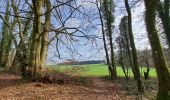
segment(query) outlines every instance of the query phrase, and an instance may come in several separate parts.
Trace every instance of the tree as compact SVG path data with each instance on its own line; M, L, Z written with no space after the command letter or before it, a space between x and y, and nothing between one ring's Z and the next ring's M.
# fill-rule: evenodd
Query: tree
M113 40L112 36L113 30L113 25L112 25L114 21L113 13L114 9L114 5L112 0L103 0L102 5L101 3L102 9L102 11L103 17L105 21L105 29L106 33L105 31L107 37L108 37L110 49L110 60L111 68L110 66L111 73L111 77L114 79L118 78L117 77L116 67L115 62L114 55Z
M9 67L10 52L11 48L12 40L10 33L10 29L9 31L8 27L11 27L12 30L14 30L15 24L15 19L11 24L13 25L9 26L6 24L10 24L10 15L9 17L10 9L10 3L8 0L6 10L5 14L6 13L4 17L5 23L3 20L2 31L2 37L1 42L0 57L0 66L3 67Z
M166 38L168 42L169 48L170 46L170 17L168 16L170 16L169 12L170 6L170 0L164 0L164 3L163 3L159 0L158 0L157 7L157 11L162 22L164 30L166 37Z
M130 49L131 48L130 44L128 27L128 16L123 16L121 19L121 21L119 25L119 29L120 31L118 38L117 36L117 41L119 49L119 60L120 64L122 67L124 71L125 74L125 68L123 67L127 66L130 66L132 69L133 74L135 73L134 70L133 66L132 62L133 64L132 57L132 53ZM127 75L126 76L128 80L128 75ZM128 74L128 71L127 73Z
M96 1L96 5L99 13L101 25L102 31L102 36L104 47L105 52L106 60L110 74L111 74L112 77L114 72L112 70L111 64L109 58L108 50L106 40L106 38L105 33L106 35L104 28L104 23L102 14L101 9L101 5L99 8L99 4L101 4L101 0L100 1L100 2L97 0Z
M26 24L24 24L19 16L18 9L14 1L15 0L11 0L12 5L14 13L15 17L16 16L15 18L18 25L19 30L18 35L19 33L19 39L20 39L18 44L16 48L16 52L14 58L14 60L12 62L12 66L18 67L21 71L22 72L22 76L23 78L27 78L28 76L26 70L27 65L28 67L28 53L29 55L26 43L26 37L28 34L29 27L27 26L30 26L31 20L32 19L27 19L25 23ZM28 14L26 15L30 17L29 18L33 15L32 14Z
M152 52L153 58L157 73L159 82L158 90L156 99L159 100L169 100L170 98L169 94L168 93L170 90L170 76L167 66L162 49L160 42L160 41L157 30L156 31L155 20L156 13L157 1L155 0L144 0L145 4L146 11L145 14L145 18L146 26L148 34L148 39L149 37L150 44L152 48Z
M137 53L135 45L134 40L132 29L132 21L131 10L129 5L128 0L125 0L125 5L128 15L128 30L130 42L130 45L132 49L132 56L133 62L134 76L137 81L138 90L139 92L143 92L144 90L144 89L141 79L139 68L137 56Z
M41 0L32 0L33 6L34 21L33 26L32 40L31 47L30 57L29 62L30 60L30 65L32 68L32 76L33 78L37 78L41 77L41 72L42 70L40 62L41 48L42 34L41 36L42 30L42 19L41 17L42 13L43 1Z
M42 77L42 70L45 65L47 56L48 48L48 35L50 27L51 21L50 23L51 15L51 4L50 0L46 0L43 2L44 1L38 0L32 0L33 6L34 21L33 25L33 29L31 45L30 60L30 65L33 69L32 70L32 77L36 79ZM45 22L43 27L42 24L42 18L43 4L45 1L46 6L46 10L47 9L45 13Z
M49 44L48 40L48 36L50 28L51 22L51 2L49 0L45 0L46 8L46 12L45 19L44 28L42 33L42 37L41 50L41 66L42 68L45 67L46 59L47 59L48 47L48 42Z
M118 62L122 68L123 71L126 79L127 81L129 79L128 74L128 68L125 63L124 60L125 59L126 59L124 55L125 53L123 49L123 46L121 42L122 42L122 41L121 37L117 37L116 40L117 43L119 48L118 55ZM126 71L127 68L127 73Z

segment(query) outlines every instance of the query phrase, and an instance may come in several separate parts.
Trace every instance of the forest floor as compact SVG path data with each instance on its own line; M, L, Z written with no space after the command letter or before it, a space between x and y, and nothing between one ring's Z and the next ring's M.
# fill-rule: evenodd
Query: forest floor
M135 81L131 80L127 81L123 79L119 79L115 81L111 81L106 78L96 77L87 77L88 81L86 79L86 84L76 84L74 83L70 84L64 83L66 84L47 83L37 82L32 82L24 80L21 79L21 77L13 74L7 73L0 73L0 100L141 100L152 100L154 97L156 92L155 88L156 81L154 81L155 83L150 83L150 81L146 82L144 82L148 84L146 88L148 88L146 93L142 96L135 91L136 90Z

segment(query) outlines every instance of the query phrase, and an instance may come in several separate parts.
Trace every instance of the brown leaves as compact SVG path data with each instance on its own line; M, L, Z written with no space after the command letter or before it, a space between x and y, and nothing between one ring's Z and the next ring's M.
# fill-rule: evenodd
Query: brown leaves
M135 100L136 97L132 95L125 95L126 91L121 89L120 87L122 87L122 83L119 82L113 83L110 81L106 79L100 78L93 78L87 77L89 78L74 77L74 79L68 80L66 80L70 82L59 85L56 83L45 83L45 84L41 82L23 82L21 81L19 77L11 74L0 74L0 96L2 100L4 99L5 100L29 100L27 99L36 100L83 100ZM82 81L85 82L86 82L86 80L90 81L87 86L81 83ZM65 81L65 79L63 79L60 77L61 78L56 78L57 81ZM48 80L49 79L51 80L50 76L46 76L45 78L44 76L44 80ZM5 84L2 83L4 83L4 79L6 79Z

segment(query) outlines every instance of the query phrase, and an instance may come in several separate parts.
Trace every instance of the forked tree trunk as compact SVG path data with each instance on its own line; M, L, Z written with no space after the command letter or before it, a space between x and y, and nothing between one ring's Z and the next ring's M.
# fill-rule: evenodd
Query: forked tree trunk
M32 68L32 78L37 78L41 77L41 73L42 75L41 70L42 70L41 66L41 62L40 58L41 54L41 37L42 33L41 35L42 31L41 18L43 4L43 0L32 0L33 5L34 21L33 26L32 41L30 55L30 65Z
M31 24L31 19L27 19L26 23L23 25L20 17L18 17L19 15L17 7L15 4L15 1L13 0L11 0L14 13L16 17L15 17L17 20L19 31L19 35L20 39L19 44L16 48L16 52L13 63L12 62L13 67L14 65L16 69L17 66L19 70L20 69L22 73L22 77L24 78L28 78L30 75L31 74L27 74L27 70L26 70L28 66L28 51L27 47L25 43L25 37L28 33L30 22ZM33 16L31 15L33 14L29 14L29 17Z
M33 69L32 70L32 78L36 79L40 79L38 78L42 77L42 70L44 66L45 68L46 58L47 60L48 46L48 36L50 27L51 17L51 4L50 0L43 0L45 1L40 0L34 1L36 0L32 0L34 8L34 22L32 38L31 44L32 42L31 49L30 61L30 65ZM42 30L41 19L41 15L42 13L43 1L46 5L46 9L47 9L45 13L45 23L44 25Z
M144 0L146 9L145 19L147 31L148 31L148 36L152 49L153 58L157 73L159 82L159 86L157 95L156 99L159 100L170 100L170 76L167 66L164 56L163 51L161 46L160 41L156 28L155 23L156 25L155 20L156 10L157 0Z

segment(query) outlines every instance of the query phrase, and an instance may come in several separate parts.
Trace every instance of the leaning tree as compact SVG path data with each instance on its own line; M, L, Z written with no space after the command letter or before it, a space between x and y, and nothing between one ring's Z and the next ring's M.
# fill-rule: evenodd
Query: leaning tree
M166 63L162 48L160 42L160 41L156 27L156 19L155 21L156 12L157 0L144 0L145 4L146 12L145 11L145 16L146 28L148 33L148 37L150 42L150 44L152 48L152 52L153 58L157 73L158 77L159 83L158 91L156 99L159 100L170 100L170 94L169 96L170 88L170 74L167 67L167 63Z

